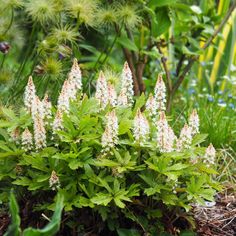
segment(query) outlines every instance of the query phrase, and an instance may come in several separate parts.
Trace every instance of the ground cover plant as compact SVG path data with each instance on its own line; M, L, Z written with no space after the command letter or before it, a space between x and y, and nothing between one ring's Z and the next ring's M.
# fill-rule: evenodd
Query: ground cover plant
M165 114L166 89L160 73L153 94L149 95L148 99L143 95L134 101L132 86L132 72L125 62L117 91L111 82L106 80L102 71L97 80L95 96L89 97L81 92L82 80L80 67L75 59L70 72L62 87L56 107L52 106L47 94L40 100L34 85L32 77L30 77L24 93L24 108L17 112L7 108L2 109L3 114L6 118L1 125L7 127L1 130L1 161L4 167L1 171L1 180L3 193L1 199L6 200L7 190L13 187L22 193L29 192L32 197L36 199L38 210L53 209L52 199L57 191L64 196L64 209L70 216L78 214L83 216L91 213L92 221L78 229L78 225L70 226L75 232L86 233L88 229L92 232L116 232L133 229L137 235L145 233L155 235L165 230L175 234L175 222L182 217L191 221L184 212L188 212L194 204L204 204L206 200L213 201L216 190L220 190L220 185L215 181L212 175L218 173L214 170L215 150L212 144L207 147L199 146L207 136L199 133L199 118L196 110L193 111L188 120L177 136L172 129ZM173 211L175 214L167 220L168 213ZM165 225L161 224L163 219L167 221Z

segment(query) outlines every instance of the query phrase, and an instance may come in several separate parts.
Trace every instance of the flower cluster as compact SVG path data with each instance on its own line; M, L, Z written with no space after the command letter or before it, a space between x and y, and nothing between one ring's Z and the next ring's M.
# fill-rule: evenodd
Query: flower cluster
M101 71L98 78L96 86L96 90L95 97L99 102L101 107L104 108L105 108L108 102L108 87L106 79L102 71Z
M162 74L159 74L158 77L154 91L154 96L157 104L156 105L158 110L161 111L165 111L166 109L166 87L164 82L162 78Z
M114 87L115 86L109 83L108 84L107 90L108 98L108 103L113 107L115 107L117 104L117 95L116 91Z
M29 112L31 113L32 109L33 102L35 98L36 94L36 92L35 85L34 85L32 77L30 76L28 80L27 87L26 85L24 96L24 103L25 107L28 111Z
M52 117L52 111L51 113L52 105L50 99L47 93L46 93L44 97L42 102L43 106L44 114L43 114L45 119L46 119L45 125L46 124L48 124L48 119L49 121Z
M149 113L151 117L156 117L158 108L157 107L157 103L154 96L153 97L152 92L149 96L149 97L146 103L146 109Z
M196 110L194 109L189 118L189 122L188 120L189 126L191 129L192 136L194 136L194 135L199 133L199 118Z
M133 130L133 134L136 142L141 144L141 145L147 141L149 133L150 130L148 121L145 116L141 113L140 109L138 109L137 113L134 119Z
M176 151L181 152L191 147L193 137L199 133L199 119L196 109L192 112L187 123L183 126L178 139L173 130L168 123L165 113L166 95L166 88L161 73L157 80L154 92L154 97L151 93L146 103L146 109L148 116L151 120L150 124L155 126L157 131L154 137L158 148L161 153ZM133 89L132 74L127 62L125 62L121 77L121 89L118 98L114 85L107 80L101 71L97 82L95 96L101 109L104 110L109 105L114 109L106 115L106 126L101 138L102 149L102 153L107 153L118 144L118 119L115 111L117 106L131 106L133 103ZM41 102L39 98L36 94L35 87L32 78L30 76L26 89L24 98L25 106L32 116L34 124L34 138L36 150L46 147L46 130L45 128L46 120L51 120L52 115L51 110L52 106L47 93ZM55 135L58 131L63 129L63 113L68 113L70 108L70 100L75 100L77 92L82 89L81 72L77 60L75 59L68 77L64 82L57 104L57 111L52 124L52 133ZM148 141L150 132L150 126L148 121L144 114L138 109L133 121L132 133L136 143L143 145ZM22 145L25 150L31 150L33 144L32 139L32 135L27 128L22 135ZM207 149L203 160L208 163L213 164L215 156L215 150L211 144Z
M211 144L207 147L204 157L204 161L202 162L207 163L209 164L207 165L213 165L215 162L216 151L213 145Z
M190 127L189 128L188 124L185 124L180 133L180 136L177 142L177 150L180 151L184 150L185 149L189 149L192 141L192 131Z
M82 79L80 67L79 67L77 59L74 59L72 67L67 79L64 82L60 93L58 98L57 105L57 111L56 116L53 122L53 133L55 134L57 130L59 130L63 128L62 123L62 117L64 112L68 114L70 106L70 101L76 99L76 96L78 92L82 89Z
M70 100L75 100L77 92L82 89L82 85L81 72L76 58L74 61L70 72L68 76L68 79L65 80L60 93L58 100L58 109L63 112L68 112L69 110Z
M30 151L33 147L33 138L31 133L27 127L23 132L21 136L22 142L22 146L25 151Z
M176 141L176 137L173 130L172 129L168 124L166 117L164 112L161 112L159 118L157 122L157 145L161 152L170 152L174 150L175 143Z
M124 89L122 90L121 90L119 95L118 98L118 106L128 106L128 99L127 94L126 94Z
M70 72L68 77L70 82L71 82L72 85L74 85L76 91L82 89L82 77L80 67L79 67L77 59L75 58L73 62L73 64Z
M123 98L118 100L120 101L119 104L122 105L129 105L130 107L133 103L133 97L134 93L133 88L133 84L132 73L127 62L125 62L122 73L121 78L121 89L119 97L121 96L125 97L124 96L128 97L125 99ZM128 104L124 103L121 102L124 101L126 102L127 99L127 103Z
M50 177L49 182L49 187L53 190L55 190L60 187L60 182L59 178L54 170L53 170Z
M96 86L95 98L98 100L101 107L103 110L109 103L112 107L119 106L131 106L133 103L133 96L134 94L133 89L133 85L132 74L127 62L125 62L121 77L121 89L118 97L115 89L113 84L109 83L105 77L105 76L102 71L100 73L97 81Z
M110 112L109 112L106 117L107 119L107 123L105 129L105 130L102 136L102 140L101 141L104 152L106 152L108 151L116 145L118 141L118 119L114 110Z
M48 118L51 111L47 108L51 106L48 103L46 108L45 103L44 101L40 101L39 97L36 94L35 85L34 85L32 77L30 76L25 90L24 99L24 103L27 110L32 116L33 121L34 125L34 138L36 150L38 150L46 146L46 134L44 118L47 116ZM22 135L22 144L25 148L26 144L26 140L24 140ZM28 135L29 137L29 132Z
M62 114L61 110L58 109L56 113L55 119L54 120L52 124L53 135L54 134L56 134L56 132L63 129L62 119L63 117L63 112Z
M42 149L42 148L46 147L46 130L45 128L43 119L38 115L34 118L34 134L35 146L36 150Z
M10 136L12 141L13 141L17 143L19 142L20 136L20 129L19 128L15 128L12 132L11 130Z

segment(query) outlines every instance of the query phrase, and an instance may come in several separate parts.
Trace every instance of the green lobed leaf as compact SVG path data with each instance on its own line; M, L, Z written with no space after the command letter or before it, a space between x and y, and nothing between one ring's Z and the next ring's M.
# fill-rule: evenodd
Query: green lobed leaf
M14 195L12 191L10 194L10 204L9 204L11 216L11 222L8 228L6 234L5 232L4 236L19 236L21 233L20 224L21 222L19 214L19 208Z

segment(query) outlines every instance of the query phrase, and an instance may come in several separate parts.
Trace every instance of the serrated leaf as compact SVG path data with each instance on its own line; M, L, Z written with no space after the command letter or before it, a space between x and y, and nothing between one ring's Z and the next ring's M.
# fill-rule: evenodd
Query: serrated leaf
M107 206L112 200L112 198L110 194L109 194L100 193L95 196L96 197L91 198L91 202L95 203L94 204Z
M83 163L77 160L73 160L69 162L69 167L73 170L75 170L79 168L79 167L83 167Z

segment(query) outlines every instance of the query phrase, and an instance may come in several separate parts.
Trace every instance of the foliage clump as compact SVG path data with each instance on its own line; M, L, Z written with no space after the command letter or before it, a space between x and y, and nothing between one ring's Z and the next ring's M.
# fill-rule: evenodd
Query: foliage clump
M101 92L96 96L87 97L82 91L82 74L76 58L70 72L62 87L56 107L52 106L47 94L42 101L38 96L31 76L24 95L25 107L17 118L12 110L3 108L3 112L6 118L3 124L8 130L2 130L1 135L6 139L1 144L1 162L9 163L0 172L2 181L7 181L9 186L22 186L24 190L40 194L58 192L64 195L65 212L82 211L89 208L93 214L98 215L108 226L110 230L118 230L122 226L123 218L130 220L141 226L145 233L155 233L163 229L159 224L159 220L165 217L166 212L171 211L177 212L182 210L189 211L193 204L205 204L205 200L212 201L216 192L220 187L213 179L212 174L216 174L214 167L215 150L211 144L207 149L199 145L207 136L199 133L199 122L197 112L193 111L188 122L178 136L171 127L170 120L165 114L163 107L159 102L165 102L165 91L162 75L158 77L153 103L156 110L151 113L149 109L143 110L147 98L143 95L137 99L127 90L127 86L133 86L130 70L126 62L121 75L120 89L112 100L117 102L110 102L112 95L109 91L109 86L100 86L108 83L102 71L98 80ZM125 97L126 103L119 104L117 101L120 94ZM41 207L51 209L50 203L44 202ZM146 215L150 222L139 222ZM13 171L17 166L21 167L20 173ZM161 92L163 100L155 96ZM8 142L8 135L12 135L12 141ZM14 123L8 122L15 119Z

